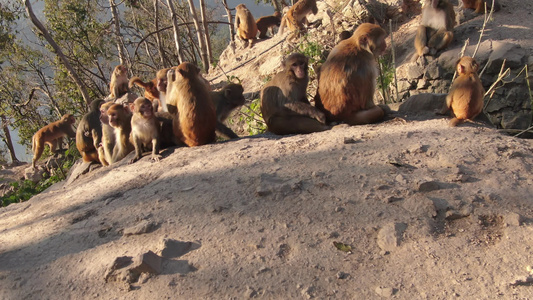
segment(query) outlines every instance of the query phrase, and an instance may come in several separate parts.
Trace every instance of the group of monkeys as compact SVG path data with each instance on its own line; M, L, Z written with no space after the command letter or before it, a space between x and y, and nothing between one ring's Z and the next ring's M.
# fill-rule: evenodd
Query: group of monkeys
M176 67L159 70L153 80L144 82L136 76L128 80L126 67L118 65L111 76L109 101L95 100L90 105L90 110L80 121L76 131L72 128L76 120L71 114L64 115L61 119L42 128L33 136L33 167L42 154L46 142L55 153L64 136L76 137L76 145L85 162L98 162L106 166L119 161L135 149L135 155L130 164L140 159L144 150L151 150L152 161L160 161L159 151L161 147L178 146L197 146L215 142L216 133L230 139L239 137L223 123L232 110L244 104L243 87L239 84L230 83L218 91L213 93L209 84L202 76L198 67L185 61ZM318 71L318 89L312 106L307 98L308 72L308 57L299 53L290 54L283 64L283 71L279 72L261 90L261 112L269 131L279 135L318 132L330 129L332 123L344 122L350 125L368 124L382 120L386 110L373 102L377 73L376 58L385 52L387 33L379 25L364 23L359 25L351 36L346 36L336 45ZM483 109L484 89L477 74L478 64L472 57L462 57L456 64L457 77L452 85L441 113L451 110L454 117L450 122L450 127L475 118ZM422 13L422 20L415 39L416 55L433 55L439 50L447 46L453 37L455 14L451 5L447 0L426 0ZM134 84L145 89L144 97L137 97L129 91ZM296 5L310 3L316 8L316 0L300 0ZM475 4L486 0L463 0L465 4ZM300 25L295 20L288 19L296 28Z

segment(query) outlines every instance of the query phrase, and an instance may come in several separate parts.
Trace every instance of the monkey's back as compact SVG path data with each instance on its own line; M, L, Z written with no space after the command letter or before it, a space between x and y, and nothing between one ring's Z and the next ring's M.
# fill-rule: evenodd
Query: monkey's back
M483 109L483 105L484 89L480 81L474 74L467 76L460 76L453 84L451 89L452 91L450 108L457 119L464 120L475 118Z

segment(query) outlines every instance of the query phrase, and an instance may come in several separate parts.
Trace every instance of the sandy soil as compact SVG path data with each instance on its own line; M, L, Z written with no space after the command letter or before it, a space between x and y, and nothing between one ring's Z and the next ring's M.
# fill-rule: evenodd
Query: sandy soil
M98 168L68 185L64 181L26 202L0 209L0 299L233 299L252 298L279 299L300 298L377 299L381 297L400 299L533 299L533 197L533 142L507 136L485 124L465 124L455 128L447 128L447 119L428 112L407 115L395 111L381 124L352 127L341 125L328 132L283 137L266 134L193 148L166 149L161 162L152 164L148 156L131 166L125 161L108 168ZM162 260L162 273L155 275L142 275L137 282L128 285L122 280L105 282L106 273L117 257L138 255L151 251L164 256L164 240L191 242L183 252ZM504 10L513 5L532 5L517 0L504 2ZM531 24L531 16L517 9L517 16ZM333 242L342 243L352 248L347 252L339 250ZM130 234L137 226L148 228L140 234Z

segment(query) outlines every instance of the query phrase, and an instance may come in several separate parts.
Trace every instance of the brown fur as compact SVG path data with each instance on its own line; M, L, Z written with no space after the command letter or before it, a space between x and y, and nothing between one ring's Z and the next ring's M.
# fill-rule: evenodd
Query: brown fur
M131 112L127 108L122 105L118 104L112 104L107 111L107 115L109 118L109 122L110 126L114 128L115 136L115 145L113 149L113 153L111 158L110 165L122 159L132 151L134 150L134 146L132 144L130 140L131 126Z
M286 26L293 34L293 36L296 36L307 31L306 30L305 25L308 25L307 16L310 13L317 14L318 10L316 0L300 0L292 6L284 17L282 18L278 34L282 35Z
M133 163L139 160L142 156L143 148L152 149L152 155L151 157L152 161L159 161L161 157L159 154L160 142L160 125L153 111L152 103L147 98L141 97L135 100L133 105L134 107L134 112L131 121L131 135L136 154L130 163Z
M173 124L174 134L178 140L183 142L190 147L203 145L209 143L214 142L216 137L215 130L217 119L214 105L213 105L209 91L209 87L199 74L199 70L195 65L185 62L176 67L172 68L168 72L168 77L167 98L169 106L176 106L177 115L174 119Z
M262 39L267 38L267 31L270 29L273 36L273 28L275 27L279 27L281 22L281 13L277 11L272 14L274 15L261 17L257 20L256 24L259 32L259 39Z
M91 108L89 112L83 116L78 125L76 132L76 145L78 150L82 156L83 161L88 162L93 162L91 161L99 162L98 154L97 150L101 142L102 134L102 128L100 120L100 106L105 102L102 100L93 100L90 105Z
M165 93L166 95L167 79L167 73L170 68L166 68L158 71L155 78L148 82L144 82L138 77L134 77L129 81L129 85L131 88L134 84L145 89L144 97L151 101L156 111L168 112L168 108L166 104Z
M434 56L439 50L443 49L449 45L453 39L453 29L455 25L455 13L453 9L453 5L446 0L426 0L425 4L422 10L422 18L416 34L414 45L415 45L416 52L412 60L415 61L419 56L428 55Z
M33 154L32 167L35 168L36 166L36 162L41 156L44 149L44 145L48 144L50 148L53 153L57 154L58 147L61 147L62 141L65 136L72 138L76 137L76 133L72 127L76 120L72 114L66 114L59 120L51 123L45 126L39 130L33 135L32 140L32 146Z
M449 123L450 126L455 126L467 120L472 120L482 111L484 102L483 100L485 91L479 78L477 72L479 65L473 58L465 56L458 60L456 65L458 77L454 81L446 98L446 104L441 113L443 114L450 110L451 110L454 117Z
M102 136L101 143L98 148L98 154L99 160L104 166L108 166L112 161L113 150L115 145L115 132L113 127L109 123L109 118L107 114L107 110L115 103L111 102L107 102L100 106L100 120L102 128Z
M216 128L216 132L221 135L229 139L238 138L238 135L234 133L231 129L224 125L224 122L232 111L245 103L245 99L243 95L244 91L242 85L238 84L231 83L223 87L220 91L214 92L210 92L212 100L216 110L217 121Z
M293 53L284 62L284 70L274 76L272 80L265 85L261 92L261 107L262 115L270 132L281 135L288 134L308 133L322 131L329 129L325 122L325 117L323 113L311 105L307 99L308 71L308 61L307 57L299 53Z
M115 68L111 76L110 87L110 92L109 99L117 99L121 97L125 94L129 92L128 84L128 80L127 76L128 76L126 67L122 65L115 66Z
M349 39L340 42L332 51L320 69L318 93L315 99L316 107L322 110L325 114L328 122L339 121L345 122L351 125L366 124L380 121L384 116L384 112L381 107L375 105L373 101L376 80L378 72L375 58L382 54L386 48L385 39L387 35L385 31L377 25L366 23L360 25Z
M481 14L485 13L485 2L487 6L487 10L491 11L492 4L492 0L462 0L463 4L463 7L469 9L474 9L476 13ZM498 0L494 0L494 11L496 12L500 10L501 6Z
M242 40L246 40L249 42L249 46L252 47L253 43L256 38L258 30L257 25L253 16L244 4L240 4L236 6L235 24L235 28L237 32L237 36Z

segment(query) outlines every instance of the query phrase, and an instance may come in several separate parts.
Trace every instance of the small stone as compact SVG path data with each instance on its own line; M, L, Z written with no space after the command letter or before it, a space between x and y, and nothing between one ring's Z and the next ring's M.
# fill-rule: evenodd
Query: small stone
M503 221L505 225L510 226L520 226L524 221L524 219L520 214L516 213L508 213L508 214L504 216Z
M419 183L418 190L418 191L423 192L427 192L431 191L438 190L440 189L440 185L435 181L425 181L427 182L423 182Z
M348 276L348 274L343 272L338 272L336 275L337 279L346 279Z
M185 254L190 250L193 243L191 242L184 242L172 239L164 239L161 241L160 252L161 257L166 258L173 258L181 256Z
M249 287L247 287L247 289L244 294L245 297L252 298L256 296L257 294L257 293L253 288Z
M133 266L130 269L131 272L135 274L147 273L160 274L162 271L162 258L153 252L149 251L142 254L135 258Z
M407 229L407 224L403 223L388 223L380 229L378 233L377 242L378 246L383 250L387 251L391 251L397 248L400 244L403 233Z
M150 232L156 227L156 223L155 223L151 221L143 221L138 224L132 227L131 227L124 229L123 234L125 236L142 234Z
M394 289L389 287L376 287L375 291L377 295L387 298L393 297L392 296L394 292Z

